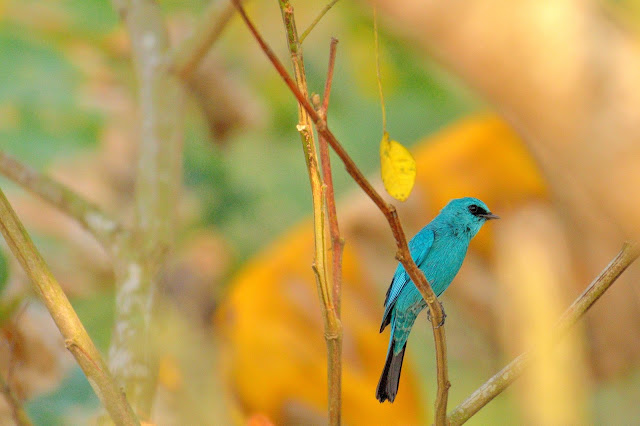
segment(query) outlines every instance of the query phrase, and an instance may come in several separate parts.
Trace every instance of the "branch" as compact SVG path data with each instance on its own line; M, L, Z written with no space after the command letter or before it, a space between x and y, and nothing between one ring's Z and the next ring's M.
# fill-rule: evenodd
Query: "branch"
M112 249L117 237L123 230L118 222L110 217L97 206L87 201L78 194L55 181L22 164L4 152L0 151L0 173L12 181L33 193L54 206L78 222L82 227L88 231L108 250Z
M563 314L556 324L549 337L549 343L556 343L587 311L612 285L616 280L640 255L640 248L634 243L625 243L618 254L600 274L583 292ZM523 353L516 358L479 388L470 396L450 413L448 417L451 425L461 425L514 382L542 349L537 348Z
M212 1L207 8L203 16L193 34L173 50L169 59L169 68L184 80L188 80L212 46L218 39L235 12L235 7L231 3Z
M329 265L327 261L329 248L327 238L325 212L328 212L328 198L333 198L333 189L328 195L326 182L321 179L319 171L315 137L312 130L312 123L307 112L299 104L298 108L299 120L297 128L300 134L311 186L314 216L315 253L313 266L319 293L321 297L327 353L328 395L328 416L330 425L338 426L341 422L342 328L335 302L335 287L330 286L331 276L328 272ZM290 53L298 90L306 97L308 93L302 50L299 40L292 7L288 0L280 0L279 3L287 37L287 42ZM340 271L333 270L334 274Z
M321 134L319 137L319 148L323 181L326 186L326 201L327 215L331 240L333 294L334 304L338 318L340 318L341 302L342 272L342 255L345 241L341 238L338 224L334 188L331 169L329 150L326 139ZM326 126L327 120L327 113L333 77L336 57L338 40L332 37L330 47L329 62L326 82L321 106L316 105L318 113Z
M32 282L37 293L48 310L65 340L65 345L79 364L96 394L115 423L119 425L139 425L138 421L127 401L124 394L117 386L99 352L91 340L60 286L51 273L2 191L0 189L0 231L3 235L8 245Z
M125 24L131 41L132 55L138 86L140 126L135 198L135 225L128 240L122 244L116 258L116 301L115 324L109 351L110 367L118 381L124 388L137 414L144 419L149 419L156 388L158 361L151 337L152 321L159 271L172 244L176 223L176 207L182 176L183 92L178 80L163 64L168 51L168 35L159 5L155 0L111 0Z
M413 260L408 249L407 241L394 206L386 202L367 180L333 134L298 88L281 63L260 35L237 0L233 0L247 26L265 53L296 98L301 107L305 110L316 127L319 135L323 136L343 162L347 171L356 182L383 213L389 224L395 240L398 251L395 257L400 261L425 300L432 314L432 323L436 352L437 374L438 388L436 402L436 424L446 424L446 409L450 384L448 378L444 327L438 327L443 318L442 308L428 282Z
M329 10L336 4L338 0L331 0L321 11L318 15L309 26L302 34L299 39L299 43L302 44L305 39Z

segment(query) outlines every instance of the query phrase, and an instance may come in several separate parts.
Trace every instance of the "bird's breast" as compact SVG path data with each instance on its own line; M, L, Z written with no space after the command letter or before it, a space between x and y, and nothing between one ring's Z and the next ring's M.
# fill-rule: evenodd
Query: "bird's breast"
M453 236L446 238L436 238L424 262L420 266L431 285L435 293L439 296L449 285L459 270L465 257L468 246L468 241Z

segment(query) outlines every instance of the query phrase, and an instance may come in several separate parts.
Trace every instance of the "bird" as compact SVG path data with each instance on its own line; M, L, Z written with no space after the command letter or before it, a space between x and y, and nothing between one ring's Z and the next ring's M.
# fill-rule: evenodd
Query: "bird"
M410 253L417 266L421 269L437 297L447 289L461 267L471 240L488 220L499 219L481 200L471 197L450 200L436 217L413 237L408 244ZM392 404L397 394L403 360L410 331L419 313L427 306L421 294L412 281L403 266L399 263L387 292L384 304L384 311L380 333L390 324L390 339L385 364L376 391L376 397L381 404L387 400Z

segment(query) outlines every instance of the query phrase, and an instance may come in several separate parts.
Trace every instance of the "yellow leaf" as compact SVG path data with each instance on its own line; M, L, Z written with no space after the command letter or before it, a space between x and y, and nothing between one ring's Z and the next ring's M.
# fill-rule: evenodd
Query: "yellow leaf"
M381 172L382 178L385 188L389 194L400 201L405 201L410 194L415 182L416 174L416 164L412 155L405 147L395 140L390 140L388 133L385 132L381 141L380 149L381 167Z

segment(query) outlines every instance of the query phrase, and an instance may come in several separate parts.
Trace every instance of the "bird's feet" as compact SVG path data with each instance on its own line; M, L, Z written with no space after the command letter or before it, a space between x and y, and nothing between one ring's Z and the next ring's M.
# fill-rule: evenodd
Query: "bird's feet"
M445 322L446 316L447 316L445 312L443 304L439 301L443 315L441 322L434 328L439 328L443 326ZM430 310L427 306L427 318L431 323L431 315Z

